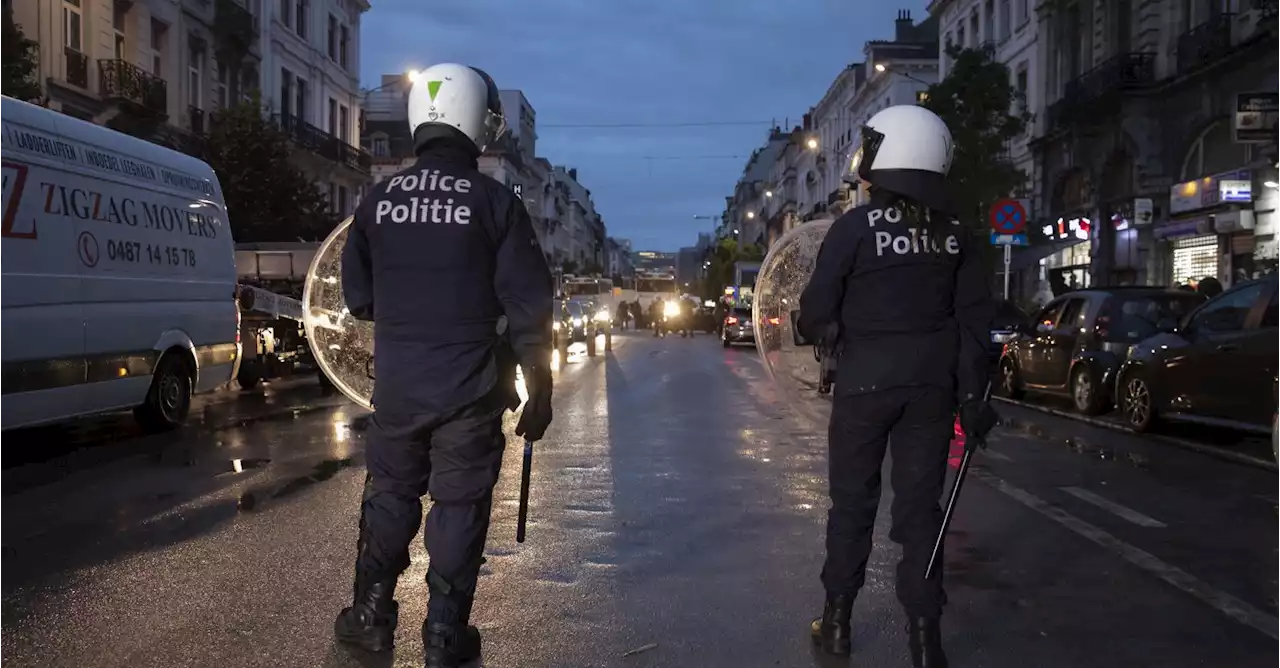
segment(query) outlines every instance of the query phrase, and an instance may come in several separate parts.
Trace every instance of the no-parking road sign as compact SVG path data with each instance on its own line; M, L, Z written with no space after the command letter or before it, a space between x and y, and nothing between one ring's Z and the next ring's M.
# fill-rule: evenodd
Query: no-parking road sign
M989 218L992 235L992 243L998 245L1027 245L1025 230L1028 219L1028 211L1026 200L1016 199L1002 199L993 204L989 213Z

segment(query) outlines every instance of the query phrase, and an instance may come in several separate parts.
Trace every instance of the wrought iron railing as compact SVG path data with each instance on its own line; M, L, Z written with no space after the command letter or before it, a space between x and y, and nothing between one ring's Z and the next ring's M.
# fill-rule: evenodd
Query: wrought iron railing
M130 102L159 115L167 115L167 82L124 60L103 59L98 61L100 73L100 91L103 98L110 100L122 100Z
M87 55L68 46L64 48L65 66L65 78L67 82L78 87L87 89L89 80L89 60Z
M188 112L189 126L192 133L199 135L205 134L205 120L206 116L204 110L194 106L188 106Z
M1230 54L1232 46L1231 35L1232 22L1237 15L1225 13L1220 14L1182 34L1177 39L1176 59L1177 73L1182 74L1209 64Z
M247 48L253 44L257 37L255 17L249 10L234 0L217 0L214 22L214 31L220 39L237 41L241 47Z
M368 153L358 148L351 146L337 137L293 115L281 114L274 117L276 122L296 144L320 156L346 165L353 169L366 173L370 171L372 161Z
M1155 81L1155 53L1122 53L1109 59L1067 83L1060 99L1046 109L1046 125L1051 129L1068 125L1098 114L1101 110L1093 105L1098 100L1116 93L1140 89L1152 85Z

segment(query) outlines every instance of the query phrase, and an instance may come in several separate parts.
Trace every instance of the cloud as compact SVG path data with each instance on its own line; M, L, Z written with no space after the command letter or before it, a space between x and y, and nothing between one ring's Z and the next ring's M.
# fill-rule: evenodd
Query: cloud
M381 74L442 62L467 62L488 71L502 88L521 88L539 115L538 152L555 164L577 166L581 180L591 191L611 235L670 250L690 243L710 225L693 225L692 215L718 215L746 159L651 160L646 157L747 155L765 140L770 119L798 121L846 64L861 60L864 41L891 38L896 10L907 7L918 20L925 17L924 0L906 0L898 6L830 0L798 0L786 4L763 0L432 0L378 0L362 20L362 79L372 83ZM760 125L693 128L555 128L556 124L682 123L702 121L766 121Z

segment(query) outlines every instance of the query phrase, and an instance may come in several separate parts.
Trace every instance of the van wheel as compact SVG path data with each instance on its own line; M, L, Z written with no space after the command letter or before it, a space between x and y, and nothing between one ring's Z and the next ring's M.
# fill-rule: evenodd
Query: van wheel
M165 354L160 360L153 375L153 379L143 404L135 408L135 417L143 429L151 434L172 430L181 425L187 418L190 408L193 388L191 368L179 354Z
M257 359L243 360L237 376L237 381L241 388L245 390L255 389L262 381L261 365Z

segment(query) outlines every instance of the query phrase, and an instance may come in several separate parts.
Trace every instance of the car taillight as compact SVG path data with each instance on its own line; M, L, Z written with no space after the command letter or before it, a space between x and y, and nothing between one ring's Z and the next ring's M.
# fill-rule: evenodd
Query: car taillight
M727 325L736 325L738 322L738 318L730 316L726 318L725 323Z
M769 324L774 325L779 325L780 321L780 318L776 317L770 317L768 320Z

